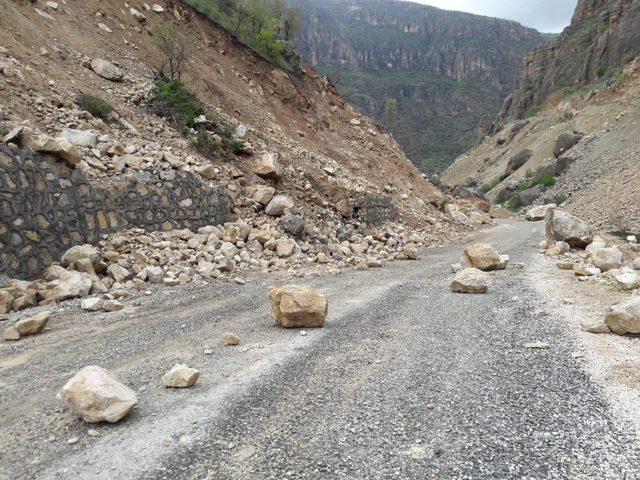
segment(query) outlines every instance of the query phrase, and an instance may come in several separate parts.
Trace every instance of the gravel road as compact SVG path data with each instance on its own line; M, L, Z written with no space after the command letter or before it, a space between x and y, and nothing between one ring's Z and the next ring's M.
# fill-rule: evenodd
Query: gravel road
M629 422L614 416L601 386L590 378L565 327L545 308L545 299L533 286L533 261L539 274L542 260L533 246L542 238L542 225L508 221L471 239L490 242L525 267L492 274L492 287L487 295L452 294L450 264L460 256L462 245L426 249L420 262L397 262L386 267L296 280L284 273L252 278L246 286L226 284L158 290L153 296L131 301L124 310L110 314L85 314L66 306L45 333L0 348L0 478L15 479L366 479L640 479L640 452L637 433ZM126 419L115 425L89 425L77 419L55 399L55 393L74 372L91 363L113 370L140 395L140 403ZM318 331L279 330L273 325L266 297L269 284L291 282L311 284L328 294L331 309L326 327ZM190 390L171 390L161 387L159 377L178 361L200 369L201 380ZM239 347L218 346L217 336L231 330L243 340ZM525 342L548 342L547 349L524 348Z

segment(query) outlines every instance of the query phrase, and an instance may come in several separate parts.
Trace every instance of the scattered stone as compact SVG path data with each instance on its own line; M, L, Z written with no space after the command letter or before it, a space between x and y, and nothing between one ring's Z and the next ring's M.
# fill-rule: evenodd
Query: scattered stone
M501 260L500 256L494 247L488 244L478 243L466 247L464 251L464 260L472 267L484 271L490 271L500 269L501 264Z
M280 222L284 230L292 235L296 236L300 236L303 232L305 228L305 222L298 216L288 211L282 218L281 216Z
M403 250L408 260L419 260L420 258L418 250L416 246L412 244L406 244Z
M612 332L620 335L624 335L628 333L636 334L640 333L640 297L636 296L628 299L618 304L611 306L605 317L605 322Z
M121 310L124 308L123 304L117 300L105 300L103 306L103 310L107 312L113 312Z
M30 317L20 320L14 324L14 327L21 337L40 333L44 330L51 316L51 312L45 311Z
M78 146L90 148L95 148L97 145L97 135L91 132L87 131L68 128L64 128L61 133L60 136L70 141L73 145Z
M527 343L523 344L524 348L533 349L547 349L549 346L549 344L544 342L529 342L531 343Z
M16 328L13 326L9 326L11 327L6 328L3 333L3 339L9 341L15 341L20 339L20 335Z
M257 157L252 166L252 172L261 177L266 178L278 178L280 175L280 167L276 153L267 152L262 154Z
M69 438L66 443L70 445L71 445L75 444L79 442L79 438L77 437L71 437L73 438Z
M272 216L282 216L289 209L293 208L295 204L293 200L289 196L280 194L274 196L265 208L265 214Z
M451 269L453 273L457 273L464 269L460 263L455 263L451 265Z
M602 271L606 271L619 268L622 264L623 260L622 252L616 247L602 247L592 251L591 256L591 261L595 267L599 268Z
M215 352L211 349L205 349L203 353L205 354L203 355L211 355Z
M272 287L269 292L269 297L276 323L280 328L293 328L304 327L308 328L319 327L323 327L328 311L328 303L325 295L316 291L309 286L288 285L283 287Z
M86 366L63 386L59 393L59 397L73 410L86 421L90 423L95 423L104 421L113 423L118 421L126 415L138 402L135 392L125 385L112 373L98 366Z
M473 268L467 268L462 270L456 274L450 288L453 292L462 293L486 293L488 290L488 275L479 269Z
M194 385L198 379L200 374L198 370L189 367L181 364L177 364L173 368L163 375L162 382L165 387L172 388L188 388Z
M510 258L509 255L501 255L499 256L500 260L500 263L498 267L498 270L505 270L507 269L510 262Z
M545 251L545 255L550 256L557 256L569 252L571 248L569 244L563 241L559 241L561 242L556 242L552 245Z
M240 340L239 337L232 333L225 333L220 336L220 343L225 346L236 346L240 344Z
M583 323L581 326L582 330L589 333L599 334L610 333L611 331L609 327L605 323L599 322L592 322L590 323Z
M116 66L110 62L106 60L102 59L95 59L91 61L91 68L95 73L104 78L115 82L119 82L124 79L124 75L121 69Z
M558 268L562 270L573 270L574 268L574 263L570 261L558 261L557 264Z
M633 290L640 287L640 277L637 273L633 272L623 272L615 276L615 279L618 287L622 290Z
M634 244L638 243L637 237L634 235L630 235L626 237L627 242L630 243Z

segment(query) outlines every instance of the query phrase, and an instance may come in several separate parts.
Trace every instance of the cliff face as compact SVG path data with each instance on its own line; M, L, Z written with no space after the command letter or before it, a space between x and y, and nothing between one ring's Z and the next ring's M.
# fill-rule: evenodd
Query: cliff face
M375 118L394 134L410 158L421 170L430 172L442 170L458 155L477 142L476 126L484 115L495 116L507 94L515 88L520 74L523 56L546 39L543 34L514 22L443 10L413 3L387 0L290 0L303 11L303 26L299 47L303 59L331 78L341 92L362 111Z
M565 29L561 35L551 42L535 50L524 59L523 76L515 92L507 98L499 115L499 124L525 117L539 107L556 92L572 92L597 81L618 77L622 67L640 53L640 0L579 0L570 26Z

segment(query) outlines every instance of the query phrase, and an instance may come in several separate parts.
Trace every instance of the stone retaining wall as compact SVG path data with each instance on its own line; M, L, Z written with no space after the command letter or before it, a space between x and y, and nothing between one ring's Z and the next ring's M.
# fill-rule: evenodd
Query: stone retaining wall
M226 195L219 189L209 187L196 176L187 172L171 171L170 181L143 172L115 183L100 185L96 180L89 180L84 173L67 167L52 156L0 146L0 273L16 278L32 278L61 256L71 246L85 243L96 244L102 235L133 227L143 228L150 231L177 228L195 228L223 223L229 219Z
M389 221L394 221L398 219L398 213L392 201L391 197L378 194L368 194L359 199L354 209L354 216L367 225L372 226L377 226Z

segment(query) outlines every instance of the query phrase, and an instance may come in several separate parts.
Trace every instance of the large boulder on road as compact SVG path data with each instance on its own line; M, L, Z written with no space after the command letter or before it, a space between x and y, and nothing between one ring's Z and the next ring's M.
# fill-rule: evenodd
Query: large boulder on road
M640 297L635 296L611 307L605 317L605 322L612 332L620 335L624 335L628 333L636 334L640 333Z
M312 327L323 327L328 311L328 303L325 295L314 290L309 286L290 285L282 287L272 287L269 292L269 297L275 319L277 325L283 328Z
M564 241L574 248L583 248L590 244L593 240L594 234L593 229L580 219L562 210L556 209L550 209L546 218L546 233L548 242Z
M463 257L464 263L466 263L472 267L484 271L500 270L503 263L496 249L491 245L483 243L476 243L465 248Z
M450 287L453 292L462 293L486 293L488 290L488 275L479 269L473 268L466 268L456 274Z
M123 383L112 373L98 366L86 366L63 386L59 393L59 397L71 408L86 421L91 423L104 422L104 421L113 423L118 421L126 415L138 402L135 392Z

